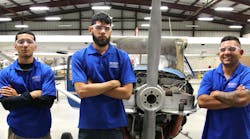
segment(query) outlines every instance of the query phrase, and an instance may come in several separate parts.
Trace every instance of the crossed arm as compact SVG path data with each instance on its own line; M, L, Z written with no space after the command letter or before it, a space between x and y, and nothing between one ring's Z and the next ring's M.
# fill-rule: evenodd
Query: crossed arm
M76 91L80 98L83 98L95 96L102 94L113 98L120 99L129 99L130 95L131 97L133 87L132 83L131 83L121 86L121 84L119 80L113 80L102 83L92 83L89 79L88 83L76 82L74 85Z
M42 91L40 90L35 90L31 92L25 92L20 95L17 92L14 88L6 86L5 86L0 89L0 94L4 97L0 98L0 101L5 109L8 110L12 110L27 106L36 107L48 107L50 108L53 104L55 97L53 96L42 96Z
M230 92L214 91L211 92L210 95L205 95L205 94L198 97L198 102L199 106L203 108L214 109L222 109L232 107L242 107L248 105L250 102L250 90L246 89L244 86L240 85L235 91Z

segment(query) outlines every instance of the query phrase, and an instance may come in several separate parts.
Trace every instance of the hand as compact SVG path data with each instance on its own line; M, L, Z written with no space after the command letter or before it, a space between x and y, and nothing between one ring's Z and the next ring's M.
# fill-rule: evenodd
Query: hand
M113 80L109 81L112 85L113 86L116 88L116 87L120 87L121 85L120 81L118 80Z
M42 91L40 90L35 90L31 92L30 93L31 97L34 99L42 96Z
M89 77L88 80L87 84L88 82L88 84L92 84L93 82Z
M242 90L245 90L246 89L245 86L241 85L240 85L235 89L240 91Z
M0 90L0 94L3 96L8 96L6 97L11 96L18 96L18 94L14 88L7 86L3 86Z
M220 91L216 90L214 92L213 90L210 94L210 96L215 97L219 95L220 93Z

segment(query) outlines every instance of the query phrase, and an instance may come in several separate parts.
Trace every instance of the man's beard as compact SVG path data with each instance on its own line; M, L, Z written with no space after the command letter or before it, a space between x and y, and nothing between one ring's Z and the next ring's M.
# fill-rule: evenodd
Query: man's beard
M33 54L20 54L18 55L24 59L28 59L34 56L33 55Z
M103 47L109 44L110 40L110 37L109 37L106 39L98 38L93 34L92 33L93 40L98 46Z

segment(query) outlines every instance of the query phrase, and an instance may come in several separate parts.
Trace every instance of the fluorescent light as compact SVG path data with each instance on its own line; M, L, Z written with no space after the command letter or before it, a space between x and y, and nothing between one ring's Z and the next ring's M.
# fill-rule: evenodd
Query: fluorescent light
M49 10L49 7L45 6L35 6L28 8L33 11L42 11Z
M143 20L150 20L152 18L148 16L143 18L145 19Z
M196 28L200 26L198 25L184 25L187 27L191 27L189 28L193 27L191 28Z
M110 10L112 8L109 6L92 6L92 10Z
M15 28L28 28L30 26L23 24L19 24L21 25L15 25Z
M250 22L250 19L248 19L247 22Z
M150 24L141 24L141 27L150 27Z
M217 11L233 11L235 9L231 7L218 7L214 9Z
M163 10L168 10L168 7L166 6L162 6L161 5L160 10L165 11ZM149 7L150 11L152 8L153 7Z
M58 25L58 27L71 27L73 25L69 24L60 24L62 25Z
M144 20L150 20L152 18L150 17L144 17Z
M215 20L213 18L209 17L201 17L197 19L200 21L210 21Z
M0 22L12 21L12 19L8 17L0 17Z
M61 17L53 16L49 17L45 17L45 20L50 21L56 21L61 20Z
M234 29L241 29L243 27L240 25L232 25L230 26L229 27L229 28Z

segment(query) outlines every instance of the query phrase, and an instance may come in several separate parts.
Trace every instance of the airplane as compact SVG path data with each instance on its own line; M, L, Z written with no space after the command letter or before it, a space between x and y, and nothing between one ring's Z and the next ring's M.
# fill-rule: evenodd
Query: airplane
M158 67L158 74L157 87L147 88L148 63L147 59L150 51L147 48L148 37L144 36L112 36L112 42L119 48L128 52L134 66L134 70L137 78L137 82L134 88L133 94L130 99L124 102L125 109L129 120L129 126L126 128L127 134L130 138L142 138L143 134L144 112L145 110L158 109L155 113L155 127L150 128L150 132L154 137L150 136L150 138L162 138L166 139L174 137L181 133L182 126L185 126L186 117L196 112L196 105L191 84L189 82L190 79L194 77L195 69L192 69L185 54L185 50L191 47L187 38L185 37L161 37L161 47L159 59L160 59ZM50 57L67 58L65 65L58 65L54 67L54 70L66 70L66 88L64 89L57 86L58 92L66 95L70 106L78 108L81 100L76 94L71 83L70 70L70 60L72 53L75 49L72 51L64 51L57 53L56 51L52 52L38 52L34 55L41 59L45 57ZM0 55L1 56L11 61L13 58L1 52ZM158 95L148 95L148 90L159 93L160 98L156 97ZM87 45L90 41L86 43L79 40L78 44L73 44L80 47L76 49L81 49L80 44ZM148 98L144 98L140 94L146 94ZM64 45L60 44L62 49ZM156 106L156 102L160 104ZM164 128L160 126L164 124ZM182 49L175 49L180 47ZM153 134L152 131L156 131ZM82 36L77 38L82 38Z
M154 24L154 28L149 28L149 36L121 37L112 37L112 42L119 48L124 50L129 53L132 61L133 61L134 71L137 78L137 81L134 87L133 94L129 100L124 100L124 105L128 118L129 124L126 129L126 136L130 139L134 138L151 139L168 139L176 137L181 131L186 122L186 117L196 112L197 106L195 103L195 97L193 94L193 89L189 81L193 75L193 71L187 59L184 54L185 49L189 48L187 44L192 44L191 42L193 38L185 37L161 37L160 32L158 27L161 27L159 15L160 0L154 0L152 3L151 19L150 23L152 27L153 21L158 21ZM67 96L69 105L78 108L81 100L77 95L71 82L71 55L64 51L61 51L59 57L67 57L66 80L66 89L64 89L57 87L58 92L62 93ZM66 41L73 45L74 40L78 46L87 45L91 39L89 37L77 36L53 36L61 43L60 45L65 46ZM42 46L45 40L49 43L53 43L53 37L48 36L48 40L46 36L38 36L37 40ZM198 37L198 41L201 45L208 40L202 41ZM87 37L89 40L84 41ZM66 66L62 66L63 70ZM219 43L218 38L216 43Z
M216 49L217 51L221 37L215 37L197 37L161 36L161 48L159 56L160 61L158 67L158 72L153 75L158 74L157 86L148 88L147 84L148 68L148 63L147 59L151 50L147 50L148 36L112 36L112 42L119 48L128 52L134 66L134 70L137 78L137 82L134 89L133 94L129 100L123 102L129 119L129 125L127 129L127 136L134 138L165 138L165 139L174 137L180 133L181 133L181 128L185 125L186 117L195 112L196 108L195 100L189 80L195 76L194 72L205 72L211 68L192 69L189 63L189 58L194 58L216 56ZM93 41L92 40L91 36L39 36L38 34L37 39L41 52L33 54L41 60L44 58L66 58L69 63L65 63L62 65L53 65L52 69L56 71L66 70L66 87L68 87L64 89L57 87L58 92L66 95L70 106L78 108L81 100L75 93L71 83L70 70L70 58L73 52L86 46ZM4 45L8 47L7 51L5 51L5 46L0 53L0 56L10 62L14 60L15 54L11 57L5 54L13 44L14 36L12 35L5 36L1 36L0 47ZM156 122L155 127L150 127L148 132L153 135L143 135L142 129L146 128L142 126L145 118L144 114L146 110L153 113ZM246 48L250 43L249 39L245 38L240 38L243 48ZM159 97L159 105L154 105L158 100L155 95L148 95L148 90L159 93L160 99ZM204 51L203 47L200 51L201 44L207 45L206 50L209 51L201 56L199 52ZM60 50L50 49L51 45L55 46L60 46ZM73 40L66 42L64 38L69 38ZM140 94L146 94L148 98L144 98ZM196 53L190 53L194 51L199 51ZM164 124L165 128L159 126ZM157 112L151 111L153 109L158 111ZM182 49L175 49L179 47ZM248 52L247 48L245 54ZM153 134L152 131L156 131ZM66 50L62 48L67 48ZM65 79L61 77L60 79Z
M85 47L92 42L92 36L88 35L76 36L78 35L50 35L46 36L42 35L37 35L38 50L33 55L42 61L47 61L44 59L51 60L57 60L61 61L63 58L67 59L67 57L77 50L81 49ZM175 36L162 36L161 39L168 38L175 38L186 39L187 43L187 47L184 51L184 55L188 60L192 66L196 78L198 73L203 73L211 69L207 67L210 65L203 64L198 67L195 67L196 62L192 63L196 58L200 61L206 62L205 59L210 57L217 57L218 47L219 46L221 37L197 37ZM12 46L13 46L15 37L14 35L0 35L0 43L1 53L6 55L12 59L15 59L16 55ZM239 38L241 42L243 48L245 52L244 55L245 59L249 58L250 52L249 46L250 44L250 38ZM133 38L140 38L145 41L146 36L117 36L115 35L110 38L112 42L118 39ZM0 54L0 59L3 65L8 65L10 60L4 56ZM61 63L53 63L53 66L61 66ZM214 60L212 64L217 65L218 60ZM246 60L243 60L244 65ZM5 62L2 60L6 59ZM5 59L1 59L1 57L4 58ZM58 67L58 72L60 69ZM216 66L212 66L213 68Z
M175 137L181 132L181 128L185 125L186 117L195 112L196 112L196 105L192 87L189 81L194 75L195 70L191 68L187 58L186 59L184 51L190 47L189 40L185 37L161 37L161 40L159 58L158 73L154 74L154 75L158 74L157 86L148 88L147 84L148 68L148 58L151 51L147 49L148 38L145 36L112 36L112 42L119 48L128 52L130 57L133 62L134 70L137 78L137 82L134 88L133 94L129 100L124 100L124 105L129 121L129 125L126 129L128 138L162 138L166 139ZM66 89L57 87L57 91L67 96L69 105L73 107L79 108L80 98L77 96L71 83L70 71L71 69L70 62L72 53L67 51L62 51L58 52L48 52L44 53L40 52L35 53L34 55L41 59L45 57L62 57L67 58L65 65L59 65L51 68L55 70L66 70ZM145 115L145 111L150 111L154 109L153 114L155 118L155 122L149 122L152 123L156 123L154 128L151 127L149 132L154 135L143 135L143 127ZM15 60L2 52L1 51L0 56L10 60ZM157 93L155 94L147 94L152 91ZM79 43L87 45L89 43L83 42ZM146 94L146 98L140 94ZM157 97L158 94L161 97ZM152 131L156 131L153 134Z

